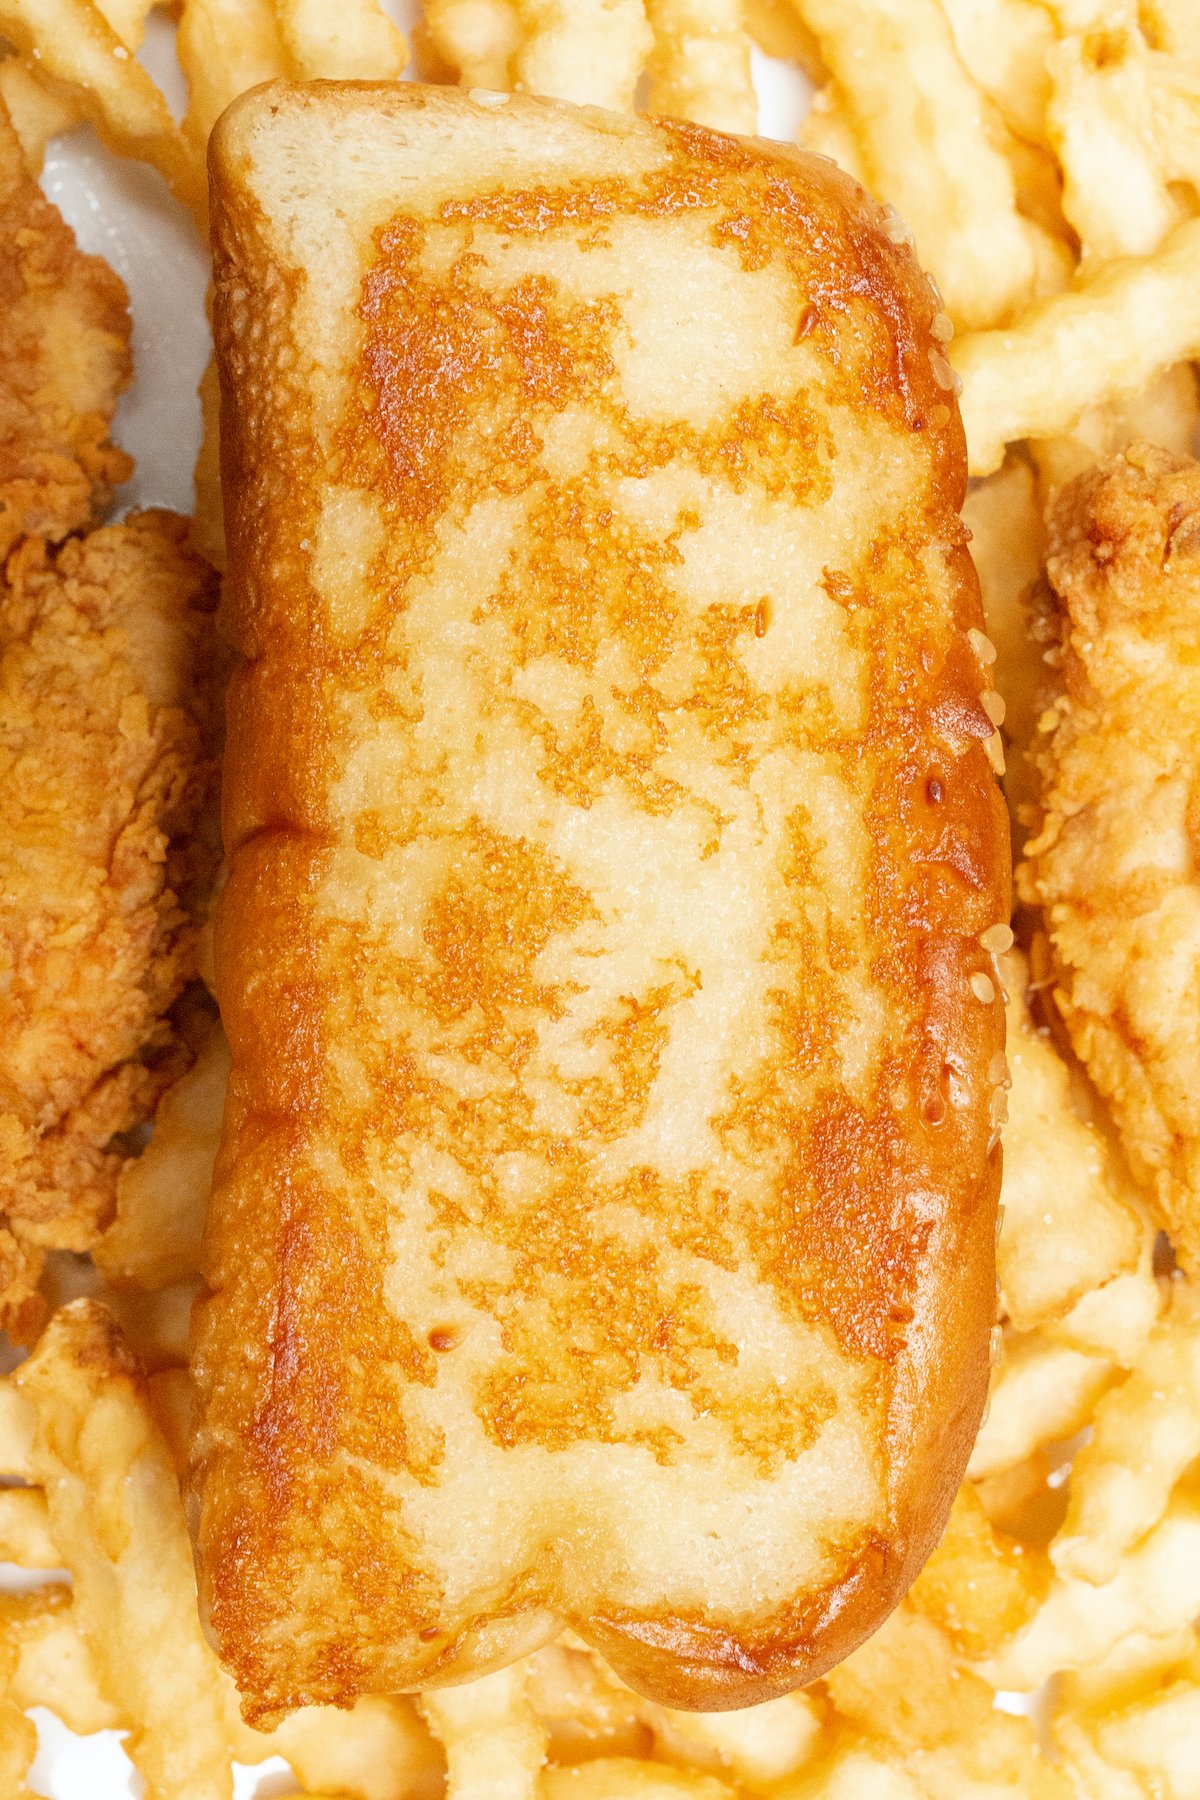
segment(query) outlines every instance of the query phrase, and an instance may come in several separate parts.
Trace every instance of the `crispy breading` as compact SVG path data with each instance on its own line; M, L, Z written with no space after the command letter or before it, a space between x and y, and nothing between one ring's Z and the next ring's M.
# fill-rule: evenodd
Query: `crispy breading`
M1020 878L1023 897L1042 906L1057 968L1057 998L1077 1052L1112 1109L1135 1173L1150 1185L1183 1259L1200 1263L1200 784L1200 464L1140 445L1080 476L1060 492L1049 511L1048 582L1039 601L1059 633L1057 688L1040 722L1040 812Z
M0 102L0 558L6 557L21 535L36 534L56 542L98 518L111 499L112 489L132 474L132 460L112 443L109 435L117 399L131 378L130 325L124 285L105 261L79 251L73 234L33 179L7 112Z
M195 831L213 783L211 703L207 696L215 577L186 546L187 521L168 513L144 513L55 550L29 538L10 557L0 604L0 1203L9 1230L0 1240L0 1323L24 1338L39 1322L40 1302L33 1291L42 1247L87 1249L109 1217L123 1154L111 1141L147 1118L164 1083L180 1071L175 1034L163 1017L195 970L196 931L191 913L210 853Z

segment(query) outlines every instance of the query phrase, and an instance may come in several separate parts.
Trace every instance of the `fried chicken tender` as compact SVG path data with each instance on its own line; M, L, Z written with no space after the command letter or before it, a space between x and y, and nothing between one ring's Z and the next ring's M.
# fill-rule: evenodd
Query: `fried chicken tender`
M1019 879L1022 896L1042 906L1057 970L1057 999L1078 1054L1113 1112L1134 1172L1149 1185L1183 1260L1200 1265L1200 690L1200 464L1138 445L1082 475L1061 491L1049 509L1048 583L1038 601L1059 632L1057 688L1040 722L1040 806Z
M0 1205L6 1218L0 1241L0 1323L21 1340L37 1329L43 1304L34 1290L44 1248L88 1249L112 1212L116 1179L127 1156L112 1140L146 1120L163 1086L181 1071L178 1038L164 1016L195 971L194 904L204 885L210 852L196 829L214 782L211 705L206 690L216 578L186 546L187 521L153 511L52 550L39 538L26 539L10 558L0 605Z
M117 399L131 378L130 325L124 285L107 263L78 249L73 234L33 180L7 111L0 101L0 558L6 557L21 536L34 533L55 543L101 516L116 485L129 478L133 464L111 441L109 434Z

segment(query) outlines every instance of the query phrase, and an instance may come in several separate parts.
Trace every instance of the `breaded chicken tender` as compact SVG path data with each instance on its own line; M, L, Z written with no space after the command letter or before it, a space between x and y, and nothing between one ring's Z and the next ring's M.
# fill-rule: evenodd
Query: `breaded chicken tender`
M233 626L244 661L232 683L223 811L231 868L218 919L216 977L233 1063L195 1327L199 1420L193 1452L202 1605L252 1719L309 1701L450 1682L515 1659L571 1624L643 1693L691 1709L738 1707L803 1684L876 1628L939 1536L984 1403L993 1310L1003 1007L991 947L1008 939L1010 843L997 785L979 592L960 516L966 461L930 285L863 192L823 160L686 127L439 88L262 88L227 112L215 138L216 321Z
M117 400L131 378L130 324L123 282L105 262L78 250L72 232L43 194L27 168L20 144L0 101L0 563L22 535L35 534L55 543L104 514L114 487L129 477L133 463L108 437Z
M1057 999L1076 1051L1111 1108L1134 1173L1151 1187L1178 1251L1189 1266L1200 1266L1200 688L1200 465L1142 445L1095 467L1062 489L1049 510L1048 581L1039 603L1058 631L1057 685L1040 725L1038 819L1019 878L1022 897L1041 906L1057 969Z
M169 513L145 513L54 549L34 537L11 554L0 602L0 1214L0 1322L19 1339L37 1328L42 1306L34 1290L44 1248L88 1249L112 1212L115 1182L127 1155L112 1139L146 1120L164 1083L180 1070L166 1013L194 972L196 930L190 912L208 852L194 834L214 778L209 680L214 577L186 546L187 522Z

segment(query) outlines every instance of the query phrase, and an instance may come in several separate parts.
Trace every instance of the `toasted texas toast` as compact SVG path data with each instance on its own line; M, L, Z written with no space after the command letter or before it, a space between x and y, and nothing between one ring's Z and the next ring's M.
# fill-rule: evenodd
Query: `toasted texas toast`
M825 161L689 128L449 90L324 85L260 90L227 113L213 147L217 306L234 624L245 659L231 696L226 829L231 863L217 967L234 1065L198 1324L194 1486L205 1615L253 1719L301 1703L453 1680L519 1656L570 1623L640 1689L679 1706L735 1707L802 1683L850 1650L894 1605L937 1537L984 1403L992 1309L1002 1007L979 936L1008 916L1008 837L988 760L978 592L959 519L965 452L926 280L873 203Z

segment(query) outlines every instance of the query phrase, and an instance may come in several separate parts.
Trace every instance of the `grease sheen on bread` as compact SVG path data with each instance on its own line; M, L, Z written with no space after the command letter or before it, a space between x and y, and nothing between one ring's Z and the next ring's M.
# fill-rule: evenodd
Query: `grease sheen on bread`
M986 1393L999 1161L992 1110L1004 1021L980 934L1008 916L1008 831L987 758L978 592L958 513L966 482L963 437L934 333L935 295L874 204L824 160L689 127L439 89L321 85L261 89L227 113L213 147L218 339L234 627L244 659L231 693L218 980L234 1063L197 1326L193 1487L205 1619L256 1720L297 1704L456 1680L519 1656L570 1624L639 1689L673 1705L713 1708L753 1703L814 1677L880 1623L938 1538Z

